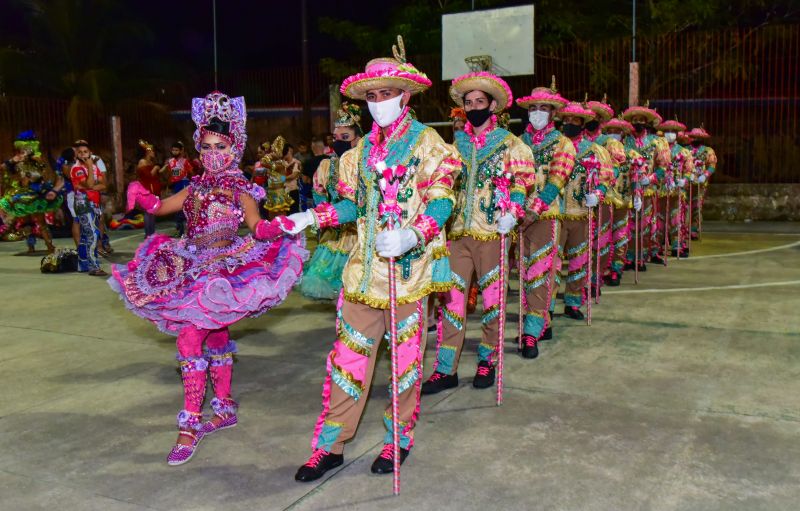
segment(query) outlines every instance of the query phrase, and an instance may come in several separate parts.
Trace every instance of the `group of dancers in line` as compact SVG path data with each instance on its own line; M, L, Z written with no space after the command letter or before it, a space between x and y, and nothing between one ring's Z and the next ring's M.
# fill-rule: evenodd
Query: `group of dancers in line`
M353 100L365 100L373 121L370 131L362 135L358 108L344 106L335 125L337 156L322 162L313 180L316 207L299 213L262 220L258 207L265 189L245 178L238 167L247 141L245 99L214 92L191 103L195 142L203 169L184 189L163 201L135 181L127 189L128 209L138 207L156 216L184 212L187 233L178 240L159 234L147 238L127 265L114 265L109 282L130 311L154 323L163 333L175 335L184 392L184 405L177 417L178 438L167 459L170 466L189 462L203 438L238 424L238 406L230 391L235 344L227 327L243 318L257 316L280 304L298 282L307 296L336 299L335 340L327 359L321 410L313 428L310 458L297 469L295 480L308 483L343 463L344 446L354 436L368 397L379 347L386 339L392 353L391 405L386 409L384 447L370 468L376 474L396 472L413 447L422 396L458 386L457 367L464 343L470 287L475 283L483 298L482 330L474 388L502 387L503 335L509 267L516 266L520 276L521 313L517 349L524 359L537 358L539 341L552 338L556 293L564 279L565 317L582 319L582 309L604 284L619 285L624 270L645 271L647 262L660 263L671 254L685 258L715 158L704 129L689 130L677 120L665 121L649 106L631 106L618 117L605 101L577 102L564 99L553 84L516 99L517 105L528 110L530 123L520 138L498 125L498 115L513 105L512 91L503 79L488 72L471 72L453 80L450 90L462 128L451 145L409 113L409 99L431 87L431 81L406 59L401 39L391 58L376 58L341 84L341 93ZM428 310L433 297L438 301L436 356L432 375L424 382L422 363L427 334ZM309 263L303 232L309 228L320 230L322 239ZM209 378L213 393L210 418L202 413ZM252 232L244 236L237 234L243 221Z

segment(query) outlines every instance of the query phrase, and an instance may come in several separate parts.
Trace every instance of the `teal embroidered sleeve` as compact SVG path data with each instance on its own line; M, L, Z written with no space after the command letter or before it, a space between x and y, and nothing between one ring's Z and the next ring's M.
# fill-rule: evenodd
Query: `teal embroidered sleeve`
M355 203L350 200L346 199L340 201L333 205L334 209L336 210L338 221L338 225L342 225L348 223L356 221L357 217L357 209Z
M551 204L556 198L559 194L559 188L554 184L548 182L539 194L538 197L546 204Z
M424 214L433 218L436 222L439 228L442 229L452 213L453 205L452 201L446 198L438 198L440 199L435 199L429 202Z

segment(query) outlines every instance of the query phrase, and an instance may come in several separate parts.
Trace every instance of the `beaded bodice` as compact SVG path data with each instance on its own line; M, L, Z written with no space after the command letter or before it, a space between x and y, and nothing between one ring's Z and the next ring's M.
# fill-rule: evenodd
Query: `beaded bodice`
M187 221L186 237L192 241L198 248L207 248L220 241L231 241L236 238L239 226L244 219L244 211L241 199L243 193L251 196L258 202L264 195L264 190L257 185L250 183L239 174L219 177L204 175L193 179L183 206L183 210Z

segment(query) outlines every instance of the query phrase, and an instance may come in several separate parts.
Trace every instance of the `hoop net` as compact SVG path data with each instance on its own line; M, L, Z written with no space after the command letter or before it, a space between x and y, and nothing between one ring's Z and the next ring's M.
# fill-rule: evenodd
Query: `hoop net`
M475 72L486 71L491 71L493 63L491 55L479 55L477 56L471 56L464 59L465 63L467 64L471 71Z

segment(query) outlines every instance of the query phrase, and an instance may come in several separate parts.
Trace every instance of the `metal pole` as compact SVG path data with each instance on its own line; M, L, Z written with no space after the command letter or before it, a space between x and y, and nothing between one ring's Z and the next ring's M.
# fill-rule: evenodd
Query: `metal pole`
M214 86L215 90L218 90L218 57L217 34L217 27L216 0L212 0L212 8L213 30L213 64L214 82Z
M302 38L302 99L303 103L302 118L302 128L306 136L310 136L312 130L311 126L310 95L309 60L308 47L308 15L307 0L302 0L301 6Z
M124 167L122 151L121 128L121 118L115 115L110 118L112 141L114 172L116 188L115 198L117 204L124 204L125 193L126 191L124 183Z

